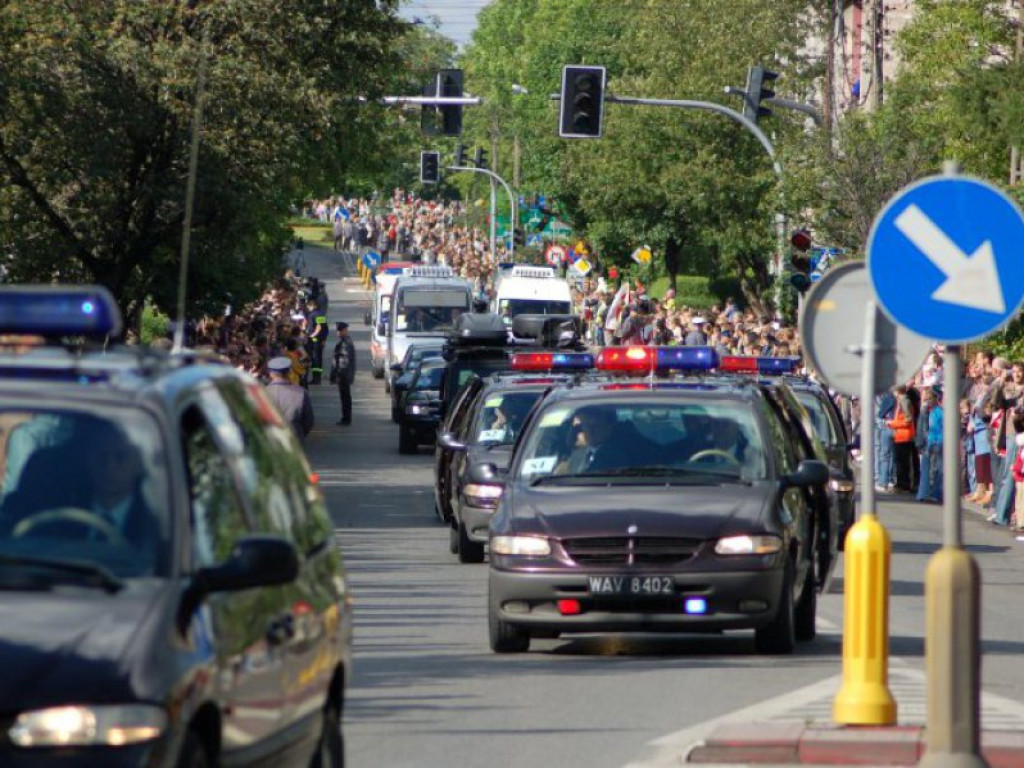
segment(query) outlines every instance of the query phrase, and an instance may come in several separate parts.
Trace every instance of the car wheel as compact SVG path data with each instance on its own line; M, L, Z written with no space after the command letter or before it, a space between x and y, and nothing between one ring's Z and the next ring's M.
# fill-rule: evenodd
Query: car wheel
M400 454L411 454L417 451L418 445L413 436L408 430L401 426L400 425L399 438L399 445L398 449Z
M374 365L372 374L374 379L380 379L384 378L384 371L382 366L378 367Z
M526 630L507 623L501 619L496 599L489 595L488 618L490 648L497 653L521 653L529 650L530 640L530 633Z
M459 538L458 531L453 527L449 527L449 549L451 554L459 554Z
M795 614L792 594L793 586L792 566L788 565L785 571L777 613L773 620L767 625L756 630L755 635L755 645L758 652L765 654L790 654L795 648Z
M187 734L180 754L177 763L177 768L208 768L211 764L210 758L206 748L201 738L195 731L190 729Z
M795 607L794 614L794 633L797 641L808 641L813 640L816 634L817 577L820 561L821 560L816 550L806 575L800 597Z
M456 534L458 538L458 553L460 563L471 564L482 563L484 559L484 547L482 543L476 542L470 539L465 524L459 521L458 529Z
M310 763L310 768L344 768L344 745L340 719L340 715L335 707L331 705L324 710L322 729L317 749Z

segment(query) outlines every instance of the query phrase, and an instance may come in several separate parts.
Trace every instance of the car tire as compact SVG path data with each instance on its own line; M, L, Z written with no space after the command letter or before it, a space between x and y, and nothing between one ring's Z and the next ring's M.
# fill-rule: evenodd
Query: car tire
M190 729L187 733L178 760L176 764L177 768L209 768L212 764L208 751L201 738L195 730Z
M779 603L776 615L771 622L755 630L755 645L758 652L764 654L781 655L790 654L794 649L796 640L795 613L792 594L793 586L792 566L790 564L785 570Z
M400 454L412 454L416 452L418 448L418 444L411 433L404 427L400 425L399 430L399 445L398 449Z
M531 637L529 631L510 624L501 619L497 602L493 596L489 596L488 612L489 638L491 650L496 653L523 653L529 650Z
M468 532L464 523L460 522L457 524L458 552L459 562L465 564L475 564L482 563L484 559L484 545L469 538Z
M310 768L344 768L344 744L339 712L334 705L329 705L324 711L321 735L315 752L310 762Z
M372 371L372 375L374 379L378 379L379 380L384 378L384 373L383 366L377 367L379 366L374 366Z
M455 555L459 554L459 538L458 531L453 527L449 527L449 549L450 553Z

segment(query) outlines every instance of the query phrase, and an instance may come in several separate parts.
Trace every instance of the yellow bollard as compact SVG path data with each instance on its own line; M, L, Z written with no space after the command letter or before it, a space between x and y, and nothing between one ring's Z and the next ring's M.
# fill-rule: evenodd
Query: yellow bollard
M848 533L845 546L844 592L843 669L842 686L834 701L833 716L837 723L851 725L890 725L896 722L897 708L888 686L888 625L890 538L885 528L873 514L864 514Z

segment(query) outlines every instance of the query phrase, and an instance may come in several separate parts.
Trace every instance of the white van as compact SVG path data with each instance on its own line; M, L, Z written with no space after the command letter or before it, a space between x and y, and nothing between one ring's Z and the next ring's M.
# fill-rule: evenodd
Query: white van
M390 308L390 320L387 324L387 339L386 388L390 390L391 366L401 361L410 345L428 340L445 341L458 316L470 310L473 288L470 282L457 276L451 268L446 266L416 266L397 278L391 297Z
M492 302L492 311L502 316L506 324L510 324L515 316L523 314L562 315L572 315L572 299L569 281L558 277L553 267L524 265L516 264L498 273L495 282L495 293Z
M397 266L393 269L384 269L376 275L376 285L370 322L372 327L370 345L372 377L379 379L384 377L385 369L387 362L387 326L390 320L390 314L393 291L398 278L403 274L407 274L410 268L405 266Z

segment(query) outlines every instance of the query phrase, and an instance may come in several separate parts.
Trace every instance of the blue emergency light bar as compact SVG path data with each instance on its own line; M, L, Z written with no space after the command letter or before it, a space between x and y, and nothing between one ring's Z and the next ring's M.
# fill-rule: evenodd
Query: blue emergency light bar
M721 357L719 368L720 372L739 373L749 373L770 376L782 375L794 373L799 366L799 358L787 357L745 356L731 355Z
M594 356L588 353L526 352L528 353L516 353L511 356L511 369L517 371L571 371L588 370L594 367Z
M20 285L0 286L0 333L46 336L82 336L98 339L120 335L123 325L120 310L109 291L102 286L88 285Z
M714 370L718 365L718 355L713 347L653 347L631 346L629 347L606 347L599 352L596 363L597 368L604 371L628 373L643 373L676 371L697 372Z

